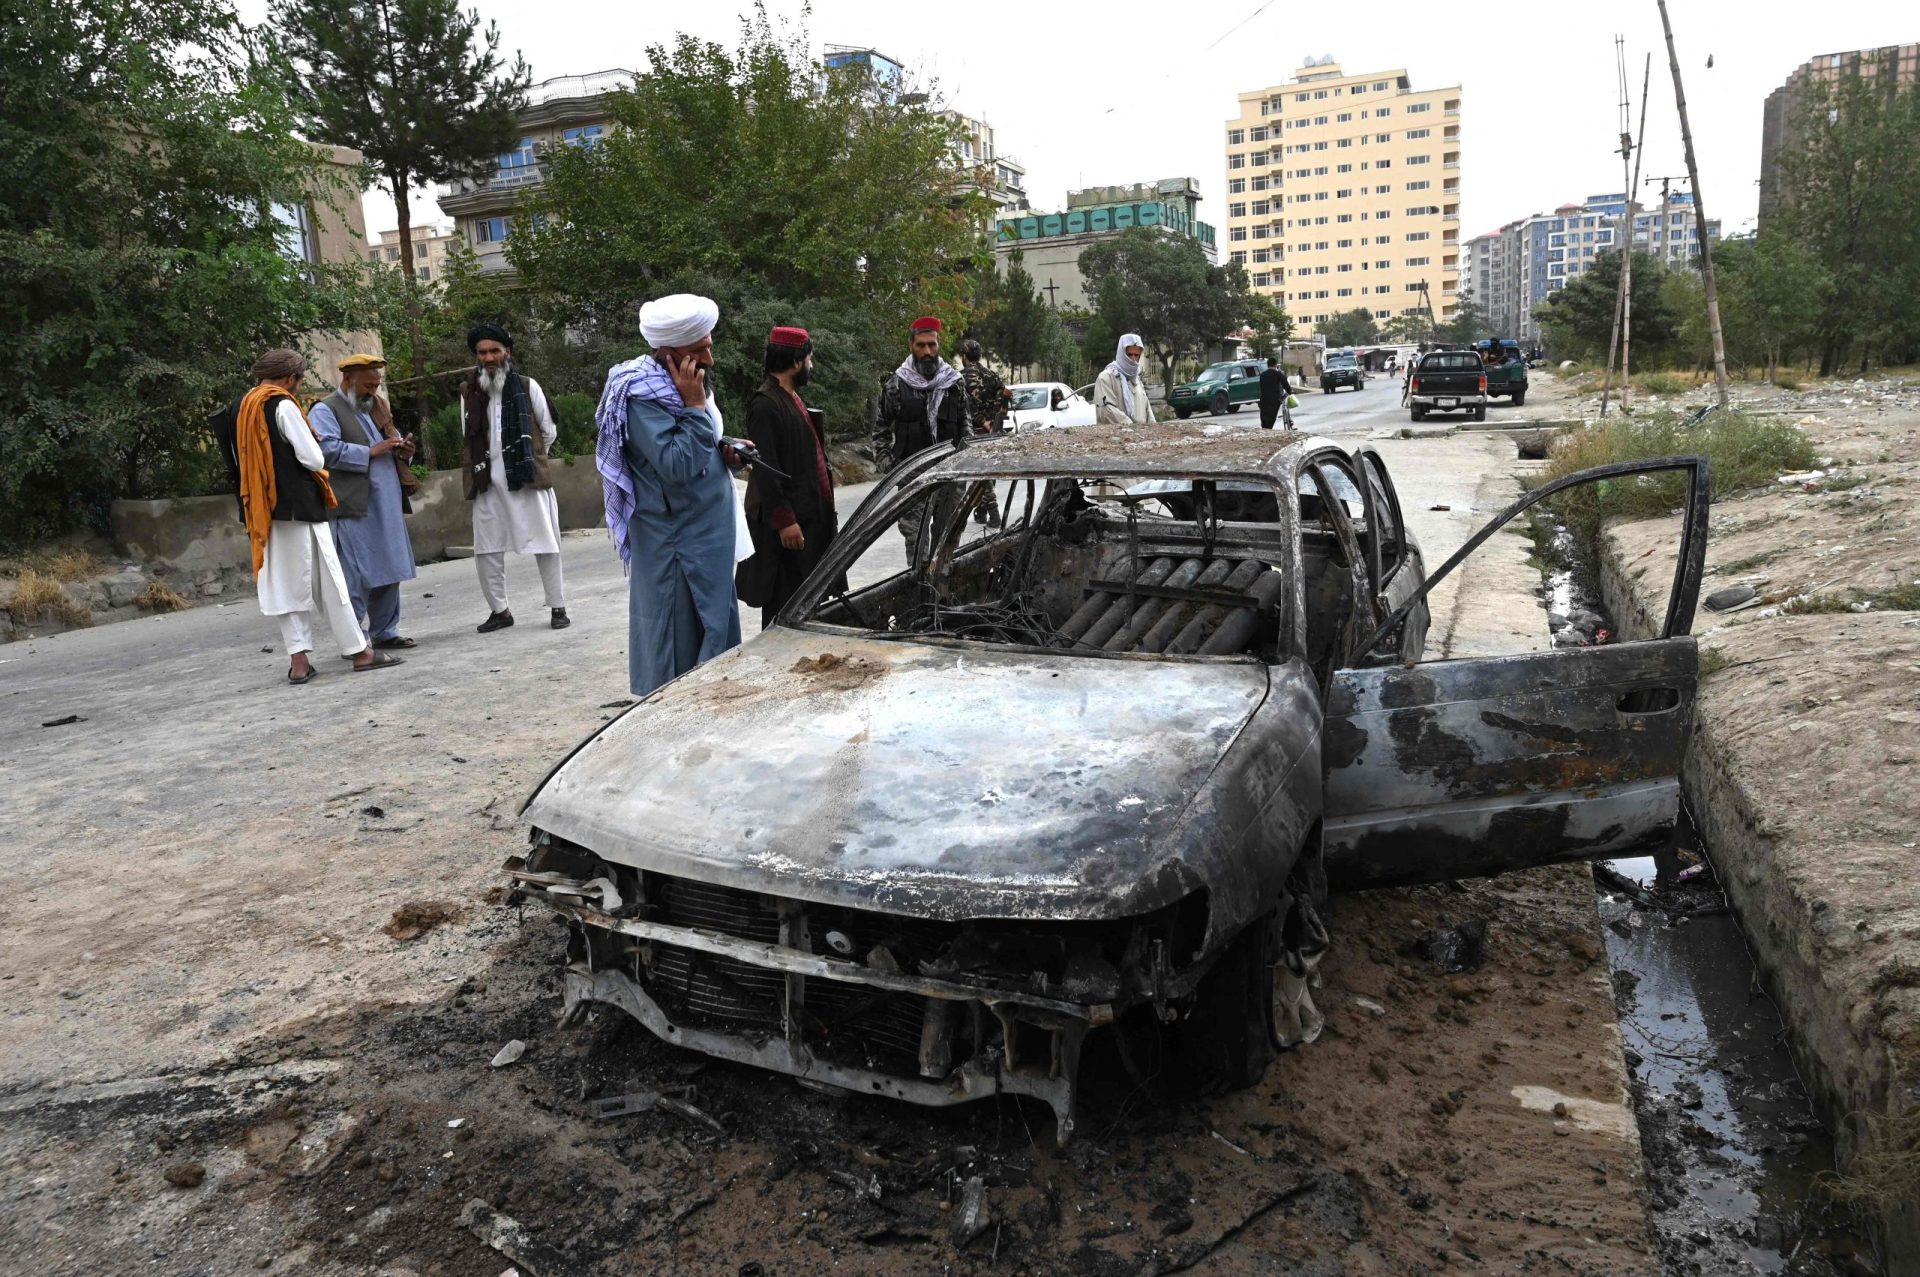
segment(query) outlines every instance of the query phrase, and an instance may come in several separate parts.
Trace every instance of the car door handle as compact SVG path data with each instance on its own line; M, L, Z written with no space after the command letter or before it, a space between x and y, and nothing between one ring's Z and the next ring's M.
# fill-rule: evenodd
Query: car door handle
M1623 716L1640 717L1666 713L1677 709L1682 701L1680 691L1677 687L1664 686L1633 689L1620 696L1617 703L1617 709Z

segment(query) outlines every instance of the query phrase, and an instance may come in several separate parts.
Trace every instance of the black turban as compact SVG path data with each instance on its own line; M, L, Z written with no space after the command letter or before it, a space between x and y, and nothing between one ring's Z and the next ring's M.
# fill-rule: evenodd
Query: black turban
M482 323L471 328L467 336L467 341L470 351L475 351L482 340L493 340L509 350L513 348L513 340L504 328L496 324Z

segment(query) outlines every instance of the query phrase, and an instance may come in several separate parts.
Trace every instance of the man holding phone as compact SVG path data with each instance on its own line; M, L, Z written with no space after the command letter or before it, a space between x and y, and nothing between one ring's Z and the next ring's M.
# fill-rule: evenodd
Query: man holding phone
M355 615L376 649L414 648L416 641L400 634L400 582L415 578L416 568L404 517L410 510L407 490L416 485L410 466L416 444L394 430L386 402L378 393L384 377L384 360L371 354L353 354L339 363L340 389L310 409L309 420L319 444L338 504L327 512Z

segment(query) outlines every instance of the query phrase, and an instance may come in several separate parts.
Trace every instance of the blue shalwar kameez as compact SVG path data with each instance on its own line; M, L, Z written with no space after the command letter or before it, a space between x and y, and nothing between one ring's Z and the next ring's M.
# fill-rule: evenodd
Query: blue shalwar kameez
M353 518L330 517L335 543L357 617L375 642L399 638L400 582L416 578L416 566L403 511L403 494L397 470L390 457L372 458L369 446L346 442L330 405L323 401L310 408L309 417L329 470L365 472L370 484L367 514ZM360 423L368 438L377 439L382 435L369 413L359 412Z
M631 693L642 697L686 671L741 643L734 582L737 490L719 450L720 427L710 412L634 395L628 398L623 456L634 487L634 510L627 524L630 573L628 657Z

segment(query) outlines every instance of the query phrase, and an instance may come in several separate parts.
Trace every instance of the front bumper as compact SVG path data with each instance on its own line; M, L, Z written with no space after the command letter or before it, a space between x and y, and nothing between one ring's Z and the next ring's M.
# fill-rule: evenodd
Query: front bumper
M539 902L568 923L571 934L564 996L569 1014L592 1001L619 1007L664 1042L815 1083L941 1108L999 1094L1026 1095L1047 1103L1056 1116L1058 1142L1072 1138L1078 1057L1087 1032L1115 1020L1116 1005L921 974L812 951L806 904L779 900L779 937L769 941L730 933L710 894L701 901L712 927L615 915L618 906L590 881L531 871L517 857L505 866L522 898ZM839 1027L822 1032L822 1020L837 1017Z

